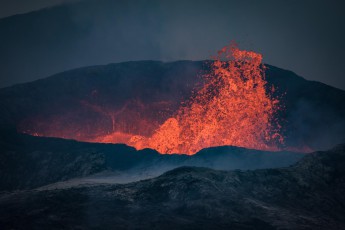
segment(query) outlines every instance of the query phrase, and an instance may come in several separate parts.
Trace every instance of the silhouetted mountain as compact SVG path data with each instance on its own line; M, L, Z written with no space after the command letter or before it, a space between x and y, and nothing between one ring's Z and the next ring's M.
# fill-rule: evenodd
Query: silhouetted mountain
M162 60L162 45L159 41L163 24L155 18L161 18L160 1L154 1L150 3L125 0L83 0L68 4L64 4L32 12L0 19L0 67L1 87L11 85L16 82L27 82L69 69L85 66L117 62L125 60L143 60L147 59Z
M146 149L138 151L131 147L121 144L105 144L77 142L77 141L52 138L36 137L8 131L1 134L0 143L1 154L0 155L0 191L22 189L29 189L54 183L73 179L74 183L79 178L83 178L93 176L111 179L114 183L119 182L129 182L152 177L177 167L184 166L199 166L208 167L216 169L247 169L270 168L286 166L290 165L302 158L304 154L299 153L281 152L267 152L235 147L220 147L205 149L193 156L181 155L162 155L155 151L150 149Z
M345 144L328 151L310 154L293 166L279 169L262 169L251 171L218 171L205 168L185 167L174 169L156 178L122 185L105 184L101 185L88 185L59 189L42 188L34 190L20 191L13 193L1 193L0 198L0 224L8 229L139 229L318 229L345 229L345 199L344 195L345 187Z
M199 87L202 80L197 75L208 70L208 62L201 62L183 61L168 63L153 61L139 61L88 67L67 71L41 80L6 88L0 89L0 125L16 127L19 131L46 136L51 136L88 141L115 132L145 135L152 133L165 119L175 113L182 101L186 101L191 95L193 89ZM328 148L344 141L345 135L345 92L318 82L307 81L292 72L268 65L266 72L269 90L273 84L276 89L274 94L279 97L285 108L276 116L281 120L287 148L302 148L306 147L316 150Z

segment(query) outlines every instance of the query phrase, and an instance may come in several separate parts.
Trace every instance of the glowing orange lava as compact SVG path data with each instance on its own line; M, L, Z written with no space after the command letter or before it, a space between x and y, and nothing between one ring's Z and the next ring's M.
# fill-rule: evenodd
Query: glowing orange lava
M25 120L17 128L22 132L40 136L60 137L83 141L109 143L124 143L137 149L150 148L154 149L161 153L183 153L192 155L204 148L215 146L230 145L263 150L279 150L283 142L283 138L280 132L281 127L275 117L276 112L280 109L279 100L273 97L270 92L274 92L274 88L268 89L265 78L265 67L262 63L262 55L254 52L241 50L236 45L231 45L220 50L215 60L209 63L211 68L208 74L203 75L202 86L197 88L189 100L178 108L178 101L171 99L166 101L159 99L158 101L144 102L140 99L133 98L116 107L98 103L93 90L90 99L76 102L79 109L68 110L45 117L37 117Z
M166 120L154 133L151 137L137 136L133 136L127 144L133 146L138 149L149 148L155 149L161 153L186 153L191 155L204 148L214 146L231 145L263 150L279 150L278 145L283 142L283 138L279 133L280 127L277 120L274 119L274 114L279 108L279 101L271 96L266 90L265 67L262 63L262 55L257 53L238 49L236 45L231 45L218 52L218 56L215 61L211 63L211 72L205 76L205 82L202 88L194 94L190 100L183 106L178 111L176 115Z

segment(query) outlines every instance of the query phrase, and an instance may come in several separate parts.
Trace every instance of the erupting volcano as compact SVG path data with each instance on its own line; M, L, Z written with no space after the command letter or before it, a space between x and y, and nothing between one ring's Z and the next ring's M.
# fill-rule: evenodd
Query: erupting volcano
M278 99L274 98L267 92L265 87L266 83L264 73L265 66L262 63L262 55L254 52L241 50L235 45L231 45L219 51L216 60L211 63L211 72L203 76L205 80L203 87L194 94L191 99L180 108L176 115L166 120L155 132L151 137L133 136L128 143L138 149L149 148L155 149L162 153L182 153L193 154L204 148L215 146L231 145L264 150L279 150L278 145L283 142L283 137L279 134L280 126L274 116L275 112L280 108Z
M171 98L166 100L162 94L157 91L157 98L144 101L146 96L128 98L121 106L121 100L117 102L116 98L106 97L115 102L116 106L98 100L98 90L92 90L89 99L75 100L80 109L74 112L75 105L70 106L72 113L67 112L39 119L25 120L19 128L23 132L34 135L70 138L83 141L109 143L124 143L137 149L150 148L154 149L161 153L175 153L194 154L201 149L215 146L230 145L263 150L278 150L284 141L280 131L281 127L275 115L280 110L281 106L278 99L272 96L275 88L267 86L265 78L265 67L262 62L262 55L251 51L240 50L236 45L230 45L219 51L215 60L208 63L210 68L200 77L198 87L194 86L194 90L189 99L184 100ZM182 81L182 85L190 84L186 80ZM134 87L141 87L137 81ZM176 90L182 89L180 84ZM89 114L85 120L85 114Z

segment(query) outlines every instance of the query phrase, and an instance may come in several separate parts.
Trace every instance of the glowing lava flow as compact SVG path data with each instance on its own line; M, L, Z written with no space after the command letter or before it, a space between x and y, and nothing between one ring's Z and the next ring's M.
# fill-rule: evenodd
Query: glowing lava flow
M154 133L151 137L137 136L133 136L127 144L133 146L138 149L149 148L155 149L161 153L182 153L193 154L202 149L207 147L227 145L231 145L264 150L278 150L279 144L283 142L283 138L279 133L280 127L277 120L274 119L274 114L279 108L279 101L271 96L266 92L265 68L262 62L262 55L257 53L238 49L234 44L219 51L217 59L211 63L211 72L205 76L205 82L202 88L194 94L190 100L183 106L178 111L176 115L166 120Z
M231 45L218 52L218 56L215 61L210 62L210 72L203 76L203 85L194 92L191 98L179 108L175 98L142 102L143 100L134 98L127 100L122 106L120 102L115 106L97 102L97 95L92 91L92 96L75 104L80 106L69 110L62 110L64 115L57 114L49 117L39 117L22 121L18 128L22 132L34 135L68 138L84 141L111 143L124 143L137 149L150 148L154 149L161 153L179 153L194 154L201 149L214 146L230 145L263 150L279 150L284 138L280 134L280 124L275 118L276 113L280 108L279 101L270 94L274 89L267 89L265 77L265 67L262 63L262 55L257 53L238 49L236 45Z

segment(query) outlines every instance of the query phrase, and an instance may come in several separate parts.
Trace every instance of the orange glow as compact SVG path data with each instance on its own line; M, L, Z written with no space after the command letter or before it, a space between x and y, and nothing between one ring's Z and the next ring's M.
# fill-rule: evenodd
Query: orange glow
M202 88L183 106L179 109L176 115L166 120L155 132L151 137L136 136L132 137L128 144L140 149L145 148L151 148L163 153L186 153L191 155L204 148L214 146L231 145L264 150L279 150L278 145L283 142L283 138L279 133L280 126L274 118L274 114L279 108L279 101L268 94L265 88L266 83L264 73L265 68L262 62L262 55L257 53L238 49L235 45L231 45L218 52L218 57L211 65L211 72L204 76L206 81Z
M280 131L281 127L273 115L280 109L279 99L272 97L269 92L274 92L274 88L267 90L265 75L265 67L262 63L262 55L254 52L241 50L236 45L230 45L219 51L215 60L209 63L211 68L208 74L203 75L203 85L195 91L190 99L174 109L175 101L159 101L148 103L144 103L138 99L127 101L122 107L112 108L85 101L79 101L82 111L67 113L63 116L58 115L43 119L36 118L25 121L19 128L22 132L34 135L68 138L83 141L109 143L124 143L138 149L151 148L165 154L182 153L191 155L204 148L216 146L230 145L262 150L277 151L284 141ZM90 119L77 122L75 114L84 114L89 114Z

